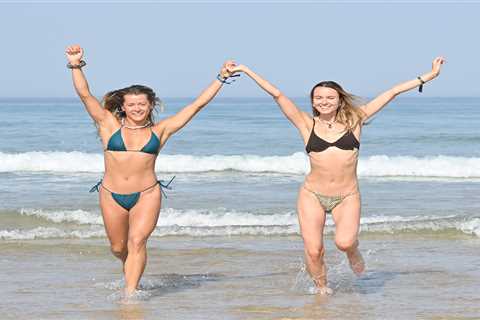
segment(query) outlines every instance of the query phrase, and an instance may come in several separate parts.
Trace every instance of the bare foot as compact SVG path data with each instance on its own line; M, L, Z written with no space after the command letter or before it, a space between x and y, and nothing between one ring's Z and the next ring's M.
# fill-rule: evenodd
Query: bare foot
M352 253L348 253L347 256L348 257L350 266L353 272L358 276L360 276L365 270L365 264L362 256L360 252L357 247Z
M121 293L121 296L120 303L125 304L138 304L141 300L146 300L151 297L151 293L148 292L143 290L136 290L130 291L126 289L125 288L122 295Z
M327 282L325 274L320 276L317 276L312 279L316 287L312 288L311 293L316 294L325 295L329 295L333 294L333 290L327 286Z
M311 293L315 294L324 295L331 295L333 294L333 290L331 288L324 286L326 287L316 287L312 288Z
M137 288L132 288L134 289L126 287L124 289L124 296L128 298L130 298L134 296L135 296L136 292L137 292Z

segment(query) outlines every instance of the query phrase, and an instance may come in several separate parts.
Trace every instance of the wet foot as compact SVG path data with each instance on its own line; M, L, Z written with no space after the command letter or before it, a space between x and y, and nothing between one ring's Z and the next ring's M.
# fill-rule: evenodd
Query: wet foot
M126 299L133 297L135 295L136 291L137 290L133 289L125 288L124 291L124 297L128 298Z
M311 293L313 294L326 295L331 295L333 294L333 290L331 288L324 286L326 287L314 287L311 289Z
M350 266L353 272L358 276L360 276L365 270L365 264L362 256L359 250L355 249L352 253L347 254Z
M140 301L149 299L151 297L151 293L148 292L143 290L134 290L130 292L125 289L124 289L123 293L121 293L119 302L122 304L138 304Z
M312 288L311 292L312 294L329 295L333 294L333 290L327 286L327 282L326 277L325 275L321 276L313 277L313 281L315 285L316 286Z

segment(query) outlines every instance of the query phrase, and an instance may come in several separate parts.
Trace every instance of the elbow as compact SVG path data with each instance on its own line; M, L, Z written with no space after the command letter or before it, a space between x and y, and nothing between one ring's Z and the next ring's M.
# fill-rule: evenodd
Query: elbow
M280 100L283 97L285 97L281 91L276 91L271 94L274 100L276 101Z
M402 93L401 88L397 87L393 87L393 88L387 91L386 93L389 100L390 100L396 97L401 93Z
M89 92L77 92L77 94L82 101L85 101L92 97L91 93Z
M198 98L193 101L190 105L189 107L197 112L199 111L207 105L213 98L198 97Z
M209 102L201 102L195 103L195 101L191 106L192 111L193 109L193 113L194 115L204 108L208 103Z
M88 85L79 85L75 84L74 87L75 91L77 94L82 100L87 99L92 96L92 95L89 89Z
M89 93L81 93L79 92L77 93L79 97L82 101L86 100L91 97L91 94Z
M92 96L89 90L85 88L74 88L77 90L75 90L77 94L81 100L85 100L91 97Z

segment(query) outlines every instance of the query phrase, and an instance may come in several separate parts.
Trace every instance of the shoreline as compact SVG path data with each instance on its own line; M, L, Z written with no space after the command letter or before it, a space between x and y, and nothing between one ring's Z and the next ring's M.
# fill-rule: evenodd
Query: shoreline
M310 281L302 266L303 246L300 236L199 238L174 237L149 240L149 260L141 285L143 289L137 300L129 302L135 306L122 317L118 313L126 311L120 300L122 283L120 263L110 254L107 239L73 240L63 243L58 240L26 241L0 245L4 254L0 266L0 282L5 288L0 305L5 312L15 316L7 319L56 319L61 318L84 319L131 319L126 316L142 315L139 319L161 318L176 319L275 319L291 317L297 319L336 319L350 317L357 319L376 319L383 313L382 319L399 319L416 317L447 317L461 314L466 317L480 310L480 298L476 295L480 273L475 266L480 238L439 239L434 236L409 238L386 235L365 238L360 235L360 248L367 265L367 272L360 278L355 277L349 269L345 256L336 249L331 238L326 236L326 258L329 282L335 293L328 297L309 294ZM452 304L451 300L458 301L463 301L457 305ZM18 308L19 300L26 307ZM461 258L462 266L456 263ZM439 287L443 293L438 296Z

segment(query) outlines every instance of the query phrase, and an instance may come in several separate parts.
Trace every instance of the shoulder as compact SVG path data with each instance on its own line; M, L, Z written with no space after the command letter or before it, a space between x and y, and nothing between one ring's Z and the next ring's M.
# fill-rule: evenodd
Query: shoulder
M119 120L109 112L108 113L112 116L99 123L99 122L96 123L98 134L101 138L104 143L107 143L108 139L117 131L121 128L121 124Z
M311 129L313 127L315 120L315 118L311 115L304 111L302 111L301 114L306 127L309 129Z
M361 134L363 122L359 122L355 127L348 129L354 136L357 140L358 141L360 141Z
M156 136L161 136L164 132L167 124L168 122L168 118L163 118L165 119L162 119L156 123L154 123L152 127L151 126L153 132L154 132L158 135Z
M306 112L305 111L301 111L302 117L303 117L305 121L309 121L312 122L314 118L313 116Z
M357 110L365 116L366 116L366 110L368 107L368 103L367 103L353 107Z
M105 115L105 117L102 121L96 122L99 129L100 130L104 131L111 132L118 129L119 126L121 126L121 123L119 119L113 115L110 111L106 110Z

